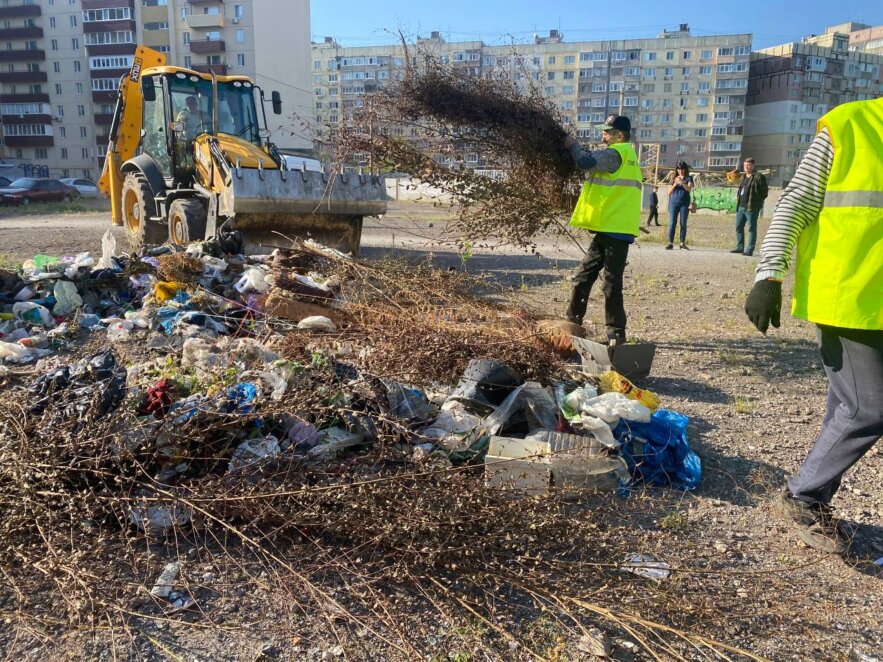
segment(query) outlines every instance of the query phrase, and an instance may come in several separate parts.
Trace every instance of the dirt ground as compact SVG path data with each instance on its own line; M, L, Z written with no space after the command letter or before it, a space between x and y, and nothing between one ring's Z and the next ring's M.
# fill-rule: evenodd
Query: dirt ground
M630 336L658 344L652 375L640 385L660 394L664 406L690 416L690 439L703 464L703 483L695 494L655 490L606 508L612 526L631 543L631 552L655 554L680 569L670 581L672 609L715 615L705 622L718 639L770 660L878 660L883 649L883 569L875 560L883 558L883 445L878 444L846 477L834 504L857 532L850 555L844 559L826 556L800 545L769 507L769 499L800 464L817 433L824 408L826 385L811 326L784 315L781 328L761 337L749 323L742 310L758 258L731 254L732 217L702 216L690 219L689 250L664 251L663 228L655 228L630 251L625 291ZM429 206L397 203L386 216L366 223L363 258L392 256L485 275L506 287L505 296L516 298L552 317L563 315L580 252L575 246L540 241L532 251L477 244L467 256L448 233L445 213ZM129 647L128 659L251 660L278 659L400 659L390 653L374 653L355 642L332 642L319 631L303 632L292 619L287 630L276 619L291 618L266 580L238 593L235 608L191 627L158 621L142 626L143 637ZM5 262L21 261L37 253L60 254L99 249L108 215L98 212L64 215L19 215L0 211L0 251ZM106 634L88 634L85 624L51 641L37 636L17 640L7 653L19 660L116 659L112 642ZM472 660L467 637L461 635L455 644L439 644L437 659ZM649 659L620 633L613 635L613 659ZM549 659L593 659L570 643L547 654ZM601 586L592 601L618 608L615 586ZM601 292L593 292L588 317L602 329ZM431 635L415 630L413 637L440 636L444 623L427 623ZM719 659L697 650L696 659ZM114 229L120 246L125 243L121 231Z

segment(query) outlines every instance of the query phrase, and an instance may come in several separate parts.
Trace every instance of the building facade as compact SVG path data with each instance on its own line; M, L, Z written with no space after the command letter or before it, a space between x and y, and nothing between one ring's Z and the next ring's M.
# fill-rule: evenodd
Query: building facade
M141 43L166 53L170 64L223 74L251 76L262 89L280 91L284 106L284 120L269 115L274 141L283 149L308 149L312 142L295 118L313 114L310 72L310 23L309 0L41 0L0 0L0 159L19 165L47 165L51 176L80 176L96 178L101 170L120 77L129 71L136 46Z
M658 147L661 164L670 168L677 160L685 160L695 169L732 169L740 162L752 35L693 36L686 25L651 39L569 42L555 29L546 37L536 37L533 43L519 46L489 46L479 41L447 42L437 33L416 42L417 49L478 77L502 69L517 83L537 85L558 107L577 134L586 141L598 141L601 135L592 127L602 122L608 114L622 112L633 120L632 140L637 144ZM344 120L361 104L361 97L404 75L405 59L404 46L341 47L333 38L312 45L316 124L333 126ZM467 167L489 166L478 152L464 155ZM406 137L413 129L394 127Z
M747 101L744 145L745 155L755 158L759 167L770 168L770 184L786 185L814 137L817 120L830 109L844 102L877 98L883 95L883 56L851 49L849 34L833 31L820 36L809 37L801 43L792 43L760 50L752 54Z

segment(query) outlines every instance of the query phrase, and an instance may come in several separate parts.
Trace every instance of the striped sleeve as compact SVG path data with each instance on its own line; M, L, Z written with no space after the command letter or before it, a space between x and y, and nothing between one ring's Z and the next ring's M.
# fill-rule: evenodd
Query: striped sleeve
M827 128L823 128L814 139L775 208L771 224L762 245L760 259L756 272L756 281L768 279L783 280L789 267L794 250L801 232L808 226L817 221L823 205L826 187L833 161L834 151Z
M570 147L570 152L578 168L590 172L603 172L612 173L617 171L622 166L622 159L619 153L614 149L610 148L594 151L585 150L579 144L575 144Z

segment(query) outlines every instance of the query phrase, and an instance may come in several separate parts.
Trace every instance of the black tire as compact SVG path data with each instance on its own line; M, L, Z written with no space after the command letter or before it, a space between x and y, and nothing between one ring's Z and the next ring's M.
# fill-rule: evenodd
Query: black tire
M23 206L27 206L31 204L31 200L27 197L23 197L18 205Z
M123 221L131 251L137 253L146 245L156 245L163 244L166 240L167 230L162 224L149 220L157 214L153 194L145 178L139 173L128 173L125 178L122 189L121 198Z
M185 246L194 241L200 241L205 240L207 212L206 208L201 200L193 198L175 199L169 207L168 236L168 242L174 245Z

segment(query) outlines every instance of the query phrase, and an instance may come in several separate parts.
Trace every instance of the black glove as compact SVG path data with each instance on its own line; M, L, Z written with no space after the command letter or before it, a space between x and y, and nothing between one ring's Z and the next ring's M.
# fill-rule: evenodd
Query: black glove
M781 282L773 280L763 280L755 283L746 300L745 311L750 320L760 332L765 334L771 322L776 329L780 327L780 316L782 299L781 288Z

